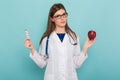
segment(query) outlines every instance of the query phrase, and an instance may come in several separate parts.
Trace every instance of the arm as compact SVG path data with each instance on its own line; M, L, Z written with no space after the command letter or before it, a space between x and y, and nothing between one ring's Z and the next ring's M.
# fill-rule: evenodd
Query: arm
M81 52L80 48L79 39L77 37L77 42L78 42L76 46L75 44L75 50L74 48L75 51L73 59L74 57L74 63L76 68L82 67L81 66L87 58L88 57L86 53L85 54L86 50L84 48L84 52L83 49Z
M79 39L77 38L78 43L75 48L75 53L76 55L74 57L74 61L76 68L79 68L84 62L88 56L87 53L88 48L92 46L96 39L91 41L88 39L88 36L86 40L83 48L81 52L80 50Z
M85 56L88 49L89 48L93 45L96 40L96 38L93 40L89 40L88 36L87 36L84 46L82 50L82 51L84 54Z
M36 51L31 41L29 40L31 39L25 39L24 42L26 48L30 49L30 58L41 68L43 68L46 64L47 60L45 54L45 48L46 42L46 38L44 39L43 40L40 46L39 52ZM40 53L40 54L39 55L39 53Z
M38 53L37 51L33 49L33 52L31 49L30 57L40 68L44 68L42 67L46 66L47 62L47 59L45 51L46 41L47 38L44 38L40 46L39 51Z
M47 61L46 60L45 56L43 56L37 53L36 49L34 52L35 53L30 53L30 57L40 68L44 68L42 67L46 66ZM33 54L34 54L34 55L33 56Z

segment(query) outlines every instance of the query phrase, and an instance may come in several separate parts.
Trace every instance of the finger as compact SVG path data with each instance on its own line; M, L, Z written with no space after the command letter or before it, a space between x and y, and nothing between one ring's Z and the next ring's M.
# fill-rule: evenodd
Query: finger
M24 39L24 43L28 41L30 41L30 39Z
M31 41L29 40L25 40L24 43L25 45L30 44L31 44Z
M86 42L89 42L91 40L87 37L89 36L86 37Z
M24 43L25 47L29 48L30 46L31 48L32 43L30 41L26 40Z
M96 37L93 41L93 44L96 40Z
M27 48L31 48L32 46L32 44L26 44L25 47Z
M28 46L30 49L32 45L30 44Z

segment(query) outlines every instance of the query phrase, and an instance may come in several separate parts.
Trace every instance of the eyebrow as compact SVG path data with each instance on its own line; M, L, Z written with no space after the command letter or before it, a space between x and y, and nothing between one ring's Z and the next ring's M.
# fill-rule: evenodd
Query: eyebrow
M62 15L66 13L67 12L63 12L65 13L53 15L55 16Z

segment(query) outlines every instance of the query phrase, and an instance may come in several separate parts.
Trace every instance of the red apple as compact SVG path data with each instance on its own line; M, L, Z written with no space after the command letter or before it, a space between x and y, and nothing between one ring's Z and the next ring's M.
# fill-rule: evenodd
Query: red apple
M90 30L88 33L88 37L90 40L94 40L96 36L96 32L94 30Z

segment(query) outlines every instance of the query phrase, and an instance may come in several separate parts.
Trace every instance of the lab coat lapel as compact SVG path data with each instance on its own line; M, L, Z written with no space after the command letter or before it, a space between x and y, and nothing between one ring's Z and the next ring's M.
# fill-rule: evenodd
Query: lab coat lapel
M63 40L63 44L67 44L68 40L68 36L67 33L66 33Z
M57 36L56 32L54 32L52 33L54 41L60 44L61 43L58 36Z
M68 37L67 32L64 37L63 42L61 42L61 41L56 33L57 32L53 32L52 34L55 41L60 44L66 44L67 40L68 42Z

